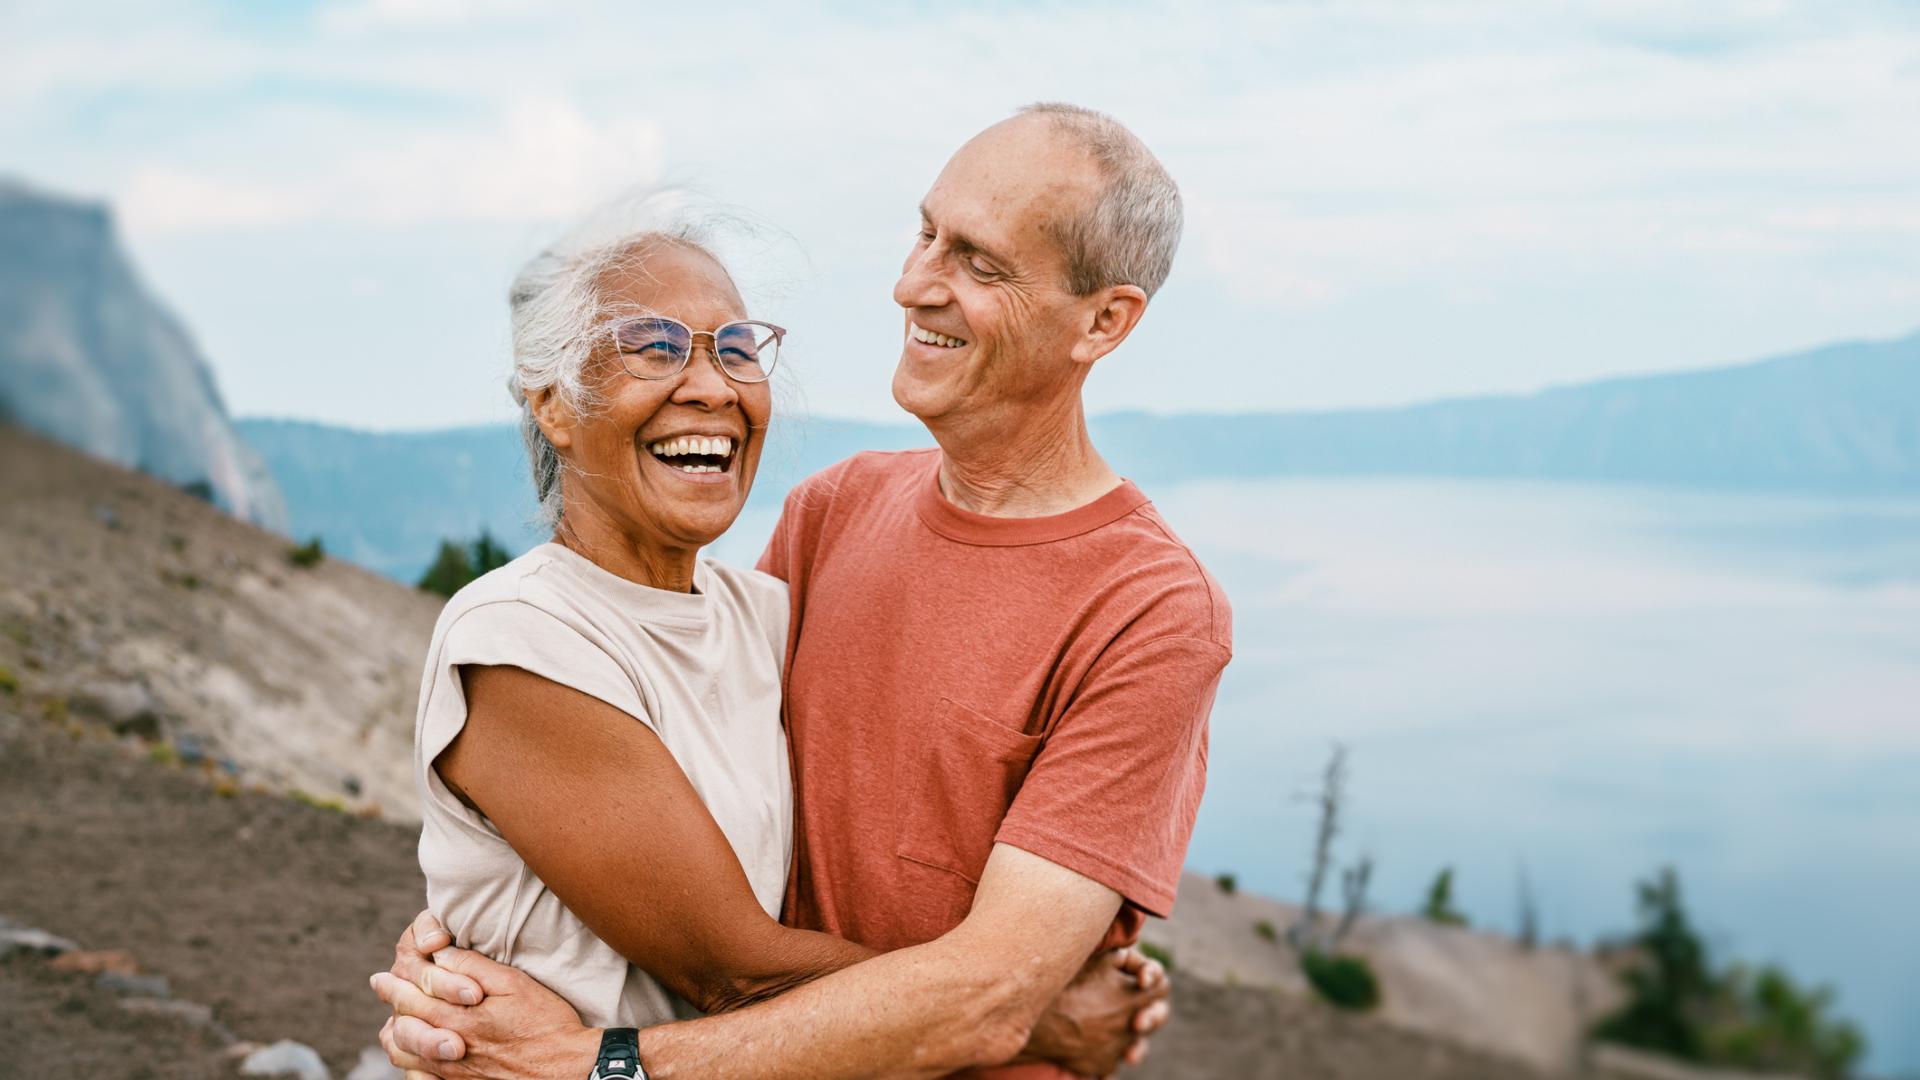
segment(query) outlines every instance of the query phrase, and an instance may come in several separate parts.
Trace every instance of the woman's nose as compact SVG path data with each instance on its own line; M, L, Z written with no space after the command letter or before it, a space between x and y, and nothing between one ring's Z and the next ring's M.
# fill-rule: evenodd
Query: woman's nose
M686 367L672 397L676 403L702 405L708 408L719 408L738 400L738 392L732 380L724 374L715 351L704 342L696 341Z

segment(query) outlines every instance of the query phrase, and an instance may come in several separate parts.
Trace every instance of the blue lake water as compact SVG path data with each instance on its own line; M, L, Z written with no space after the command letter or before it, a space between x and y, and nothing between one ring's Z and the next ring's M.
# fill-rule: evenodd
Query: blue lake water
M1301 893L1314 816L1305 801L1335 739L1351 748L1350 817L1341 855L1375 858L1375 907L1408 912L1443 865L1455 868L1457 903L1477 924L1512 929L1522 864L1539 900L1544 935L1588 942L1632 927L1632 882L1666 864L1679 868L1692 911L1721 957L1782 962L1802 978L1835 984L1841 1010L1866 1026L1877 1071L1920 1070L1920 558L1920 499L1759 495L1500 482L1263 480L1194 482L1149 493L1223 584L1235 607L1236 654L1213 714L1209 788L1188 861L1197 871L1233 871L1246 887L1293 899ZM719 557L751 562L772 518L758 508L720 546Z

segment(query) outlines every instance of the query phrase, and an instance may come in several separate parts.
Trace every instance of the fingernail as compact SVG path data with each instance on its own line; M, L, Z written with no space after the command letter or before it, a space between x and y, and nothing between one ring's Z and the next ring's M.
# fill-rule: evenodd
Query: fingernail
M437 1055L440 1060L454 1060L456 1056L456 1048L454 1042L449 1039L440 1041L437 1047Z
M368 976L368 982L369 988L377 990L378 973Z
M476 991L470 988L463 988L458 991L457 997L460 1003L466 1005L474 1005L478 1003L479 997Z

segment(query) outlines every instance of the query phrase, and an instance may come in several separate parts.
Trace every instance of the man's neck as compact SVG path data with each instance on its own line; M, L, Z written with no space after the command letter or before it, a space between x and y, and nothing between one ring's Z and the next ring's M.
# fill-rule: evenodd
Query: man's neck
M1092 445L1078 400L1060 414L1023 417L1020 422L992 424L929 424L942 452L940 486L947 499L961 509L989 516L1016 518L1047 516L1066 512L1091 503L1122 482Z

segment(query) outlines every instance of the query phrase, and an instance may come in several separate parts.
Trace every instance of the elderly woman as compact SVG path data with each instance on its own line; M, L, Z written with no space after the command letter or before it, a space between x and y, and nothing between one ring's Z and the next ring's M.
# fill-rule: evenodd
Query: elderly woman
M872 956L871 950L828 935L782 927L777 920L792 847L792 788L779 699L788 614L785 586L773 577L697 558L741 512L763 451L771 410L769 386L785 331L751 318L728 272L696 231L654 229L552 250L529 263L512 287L515 392L542 507L554 539L459 591L442 612L430 648L417 720L416 769L423 795L420 849L430 906L462 945L519 968L558 992L591 1027L642 1027L672 1019L682 1002L709 1013L746 1005ZM1107 981L1098 992L1071 986L1029 1051L1070 1064L1116 1057L1140 991Z

